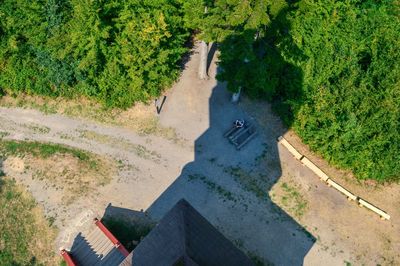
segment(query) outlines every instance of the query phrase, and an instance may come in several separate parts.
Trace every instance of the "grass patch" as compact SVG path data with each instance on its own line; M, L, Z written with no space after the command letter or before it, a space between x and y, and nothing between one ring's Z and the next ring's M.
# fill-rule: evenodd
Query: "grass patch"
M259 164L266 159L268 152L268 145L265 143L263 143L263 148L264 146L262 153L255 158L255 163L258 164Z
M7 140L9 141L0 141L0 153L4 156L23 156L27 154L30 154L36 157L47 158L56 154L70 154L82 161L88 162L92 167L97 167L97 162L91 159L89 153L84 151L64 146L65 145L36 142L32 142L20 141Z
M298 218L300 218L304 215L308 208L308 203L304 196L299 192L300 186L292 180L288 182L283 182L274 192L272 197L277 200L280 206L286 211L290 214Z
M1 131L0 132L0 139L1 139L5 137L9 136L9 132Z
M105 144L111 145L120 149L132 151L139 157L147 160L151 160L159 164L161 158L160 154L154 151L148 150L145 146L138 144L134 144L122 138L116 138L108 135L100 134L96 132L88 130L81 130L80 133L81 137L99 142Z
M113 218L114 217L103 218L102 221L104 224L112 233L124 246L129 252L133 250L146 235L153 229L153 225L139 223L135 223L129 222L123 219Z
M202 175L196 174L192 175L189 175L188 177L189 181L199 180L200 181L206 185L209 190L216 192L219 196L219 197L225 201L227 200L235 202L239 201L238 200L234 195L233 193L227 190L221 186L210 180L206 177Z
M8 96L0 97L0 106L9 107L29 108L37 110L47 114L53 114L57 113L71 117L81 118L90 120L109 125L114 125L119 126L133 130L141 135L155 135L169 140L182 145L184 141L179 137L174 128L161 126L158 119L155 115L155 109L148 105L138 104L133 107L126 110L115 108L114 109L106 108L95 101L83 97L71 99L59 98L54 98L42 96L33 96L20 93L12 97Z
M1 178L0 183L0 265L57 265L60 260L53 250L53 245L56 234L56 229L49 225L48 221L45 219L42 211L31 196L22 190L14 181L7 178Z
M267 262L266 264L264 260L264 259L252 252L247 252L249 258L251 259L255 266L270 266L271 264L271 266L274 264Z
M92 153L59 144L7 140L0 140L0 155L6 158L4 163L8 163L13 170L14 178L18 177L22 172L31 176L33 181L38 181L43 182L35 184L42 186L45 192L49 187L55 190L62 195L63 199L66 204L72 203L76 197L87 195L91 191L95 190L99 186L103 186L109 183L116 169L116 164L114 160L108 160Z
M35 133L46 134L50 132L50 128L45 126L39 125L34 123L31 123L27 124L22 124L22 126L23 126L35 132Z
M235 180L235 181L239 183L248 191L252 193L258 198L262 200L269 200L269 196L268 192L270 187L270 185L267 181L266 177L265 177L261 175L253 175L242 169L238 167L228 167L224 169L225 172L230 174Z

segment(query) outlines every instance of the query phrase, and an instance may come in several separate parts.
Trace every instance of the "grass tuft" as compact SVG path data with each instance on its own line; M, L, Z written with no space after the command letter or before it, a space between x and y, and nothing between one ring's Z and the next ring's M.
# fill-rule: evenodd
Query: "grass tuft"
M14 181L7 178L0 179L0 261L0 265L56 265L60 259L54 253L52 245L55 239L56 229L50 225L44 217L42 210L37 205L33 198L21 189Z
M0 141L0 151L3 155L8 156L19 156L24 155L29 153L36 157L44 158L48 158L56 154L70 154L82 161L90 161L90 157L88 153L84 151L72 148L67 147L59 144L55 144L36 142L31 142L7 140L8 141ZM91 162L95 167L97 162Z
M19 165L16 171L23 172L31 175L32 180L39 181L42 186L46 189L52 187L61 193L66 204L72 203L78 197L83 196L94 190L99 186L104 186L110 182L116 168L116 163L112 160L107 160L99 156L89 152L58 144L8 140L0 140L0 156L13 165Z

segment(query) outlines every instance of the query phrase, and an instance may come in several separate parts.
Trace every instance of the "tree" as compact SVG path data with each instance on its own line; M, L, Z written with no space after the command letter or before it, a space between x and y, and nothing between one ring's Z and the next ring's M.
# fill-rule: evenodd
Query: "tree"
M83 95L94 98L111 107L128 107L136 101L146 101L151 97L157 96L178 77L180 69L179 63L187 48L185 44L189 36L189 31L183 24L182 4L177 0L153 0L105 1L96 0L72 1L52 0L31 2L26 0L5 0L0 7L1 22L0 27L0 66L2 73L0 77L0 87L9 93L22 92L56 96L70 96Z
M371 178L383 181L400 177L400 97L399 93L400 83L400 56L398 52L400 47L400 20L393 1L349 1L345 2L331 1L318 2L309 0L300 2L297 9L290 14L290 20L292 24L291 34L306 58L296 64L303 70L302 101L293 101L292 105L297 111L294 122L294 127L306 143L322 154L331 162L342 167L351 169L360 178ZM287 58L293 58L291 52L282 49Z
M219 64L222 70L217 76L219 80L227 82L228 89L234 92L241 88L248 96L256 98L264 98L272 102L274 109L288 125L293 127L307 144L335 165L352 170L358 178L370 178L382 181L400 179L400 100L399 96L400 86L400 53L400 20L398 4L392 0L374 1L370 0L364 1L359 0L343 1L326 0L274 1L208 1L192 0L185 3L186 13L185 20L189 27L199 30L201 39L219 42L220 55ZM206 15L202 14L201 10L205 5L209 8Z
M226 38L244 31L253 31L253 35L249 38L254 39L254 34L262 32L262 26L266 25L269 21L267 10L270 1L264 0L260 1L254 0L249 0L245 1L239 0L232 1L222 0L211 1L193 0L184 2L185 15L185 19L187 26L200 32L199 37L201 40L201 56L199 72L200 78L204 78L207 59L206 53L206 43L213 42L223 42ZM234 91L238 89L237 87Z

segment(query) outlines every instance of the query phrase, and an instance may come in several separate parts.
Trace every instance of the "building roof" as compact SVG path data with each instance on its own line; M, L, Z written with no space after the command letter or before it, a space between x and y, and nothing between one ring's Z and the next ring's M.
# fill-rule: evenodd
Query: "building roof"
M144 238L130 255L120 264L121 266L162 265L228 265L232 266L236 265L240 266L253 265L250 259L241 251L237 248L214 227L197 211L189 204L186 200L182 199L165 215L154 229Z

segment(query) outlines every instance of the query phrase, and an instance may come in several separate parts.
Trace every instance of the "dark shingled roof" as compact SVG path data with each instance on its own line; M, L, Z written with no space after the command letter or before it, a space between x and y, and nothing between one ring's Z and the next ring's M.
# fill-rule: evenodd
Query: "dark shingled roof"
M158 224L140 243L135 249L120 265L125 266L133 265L137 266L162 265L170 266L175 265L219 265L240 266L253 265L250 259L219 232L198 212L186 201L182 199L164 216Z

